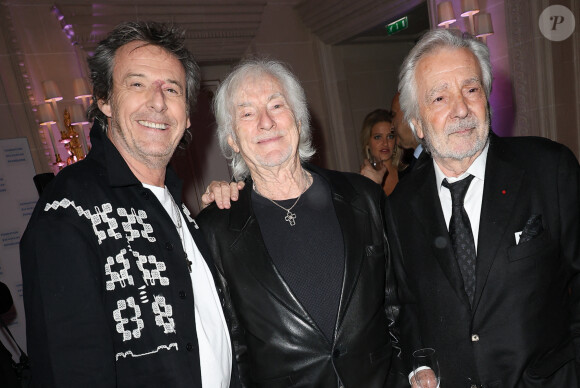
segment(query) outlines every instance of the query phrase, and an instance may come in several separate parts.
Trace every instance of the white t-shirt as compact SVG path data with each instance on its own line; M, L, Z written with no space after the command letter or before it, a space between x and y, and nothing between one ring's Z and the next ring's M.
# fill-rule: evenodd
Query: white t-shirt
M146 184L142 185L153 192L163 206L174 223L182 241L187 258L191 260L191 277L194 295L196 328L199 350L202 386L210 388L228 388L230 384L232 357L230 337L212 275L203 257L198 249L188 228L187 223L174 201L167 187L163 188ZM178 228L181 223L182 227Z

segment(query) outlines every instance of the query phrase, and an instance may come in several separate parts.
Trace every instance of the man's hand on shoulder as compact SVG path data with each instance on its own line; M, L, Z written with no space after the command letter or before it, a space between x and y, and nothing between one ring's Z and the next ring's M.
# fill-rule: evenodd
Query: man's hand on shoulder
M239 197L239 191L242 190L245 185L243 181L229 183L225 181L212 181L208 186L201 198L202 204L202 209L208 206L214 201L219 209L229 209L231 206L231 201L237 201Z

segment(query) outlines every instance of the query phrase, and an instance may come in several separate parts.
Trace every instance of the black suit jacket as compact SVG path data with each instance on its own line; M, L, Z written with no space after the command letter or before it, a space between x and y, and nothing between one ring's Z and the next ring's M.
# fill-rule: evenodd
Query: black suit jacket
M468 387L473 383L491 387L578 387L578 337L580 333L580 207L580 171L578 162L572 153L562 145L540 138L499 138L492 134L487 158L477 253L476 290L473 309L469 305L459 268L454 256L436 188L434 167L431 157L422 157L412 174L398 185L390 200L393 216L390 231L402 302L401 316L403 356L410 372L410 351L423 347L434 347L439 355L442 387ZM523 229L529 220L534 221L529 241L516 243L514 234Z
M329 341L316 325L281 277L267 251L251 203L251 181L247 182L248 189L241 191L239 200L228 210L220 210L210 206L197 217L216 261L229 317L233 322L232 327L242 382L247 386L264 387L337 387L339 378L345 387L386 387L393 351L391 335L397 307L393 305L394 285L381 209L385 197L380 187L361 175L340 173L308 166L330 184L336 214L343 233L345 252L344 276L337 322L333 342Z

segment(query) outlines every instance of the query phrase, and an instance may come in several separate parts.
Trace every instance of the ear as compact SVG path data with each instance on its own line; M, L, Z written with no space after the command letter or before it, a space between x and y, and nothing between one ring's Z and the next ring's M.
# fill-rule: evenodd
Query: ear
M98 101L98 106L101 111L108 117L110 118L112 116L111 111L111 107L110 103L101 99L99 100Z
M422 126L420 121L416 120L417 119L412 119L409 123L411 130L415 133L418 138L422 139L424 138L424 134Z
M234 139L233 139L231 135L229 136L228 137L228 141L227 139L228 145L235 151L233 152L239 153L240 151L240 150Z
M186 122L186 129L191 127L191 123L190 121L189 114Z

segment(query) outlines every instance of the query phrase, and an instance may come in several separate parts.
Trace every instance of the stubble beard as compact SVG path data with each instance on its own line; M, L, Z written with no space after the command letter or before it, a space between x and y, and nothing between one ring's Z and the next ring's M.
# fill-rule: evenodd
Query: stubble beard
M287 162L292 156L292 147L290 144L286 149L282 150L279 154L274 157L268 157L268 155L260 155L256 154L255 159L259 166L266 167L276 167L281 165ZM271 131L266 134L259 135L252 139L252 142L256 144L260 141L274 136L282 136L285 134L280 131Z
M446 127L443 135L435 135L430 123L422 121L422 127L427 129L423 131L425 135L423 139L425 147L434 159L448 159L461 160L472 157L482 150L486 145L489 137L490 121L489 113L487 113L485 121L483 124L485 130L480 130L481 121L474 116L470 116L454 123ZM450 148L447 139L452 133L475 127L476 137L471 147L465 150L454 150Z
M139 140L134 137L128 137L127 132L122 130L119 122L115 119L111 119L111 125L109 129L112 133L112 137L117 148L122 147L124 151L130 155L134 159L139 161L151 169L156 169L165 168L168 164L175 150L176 146L172 147L169 144L162 152L152 152L146 149L146 148Z

